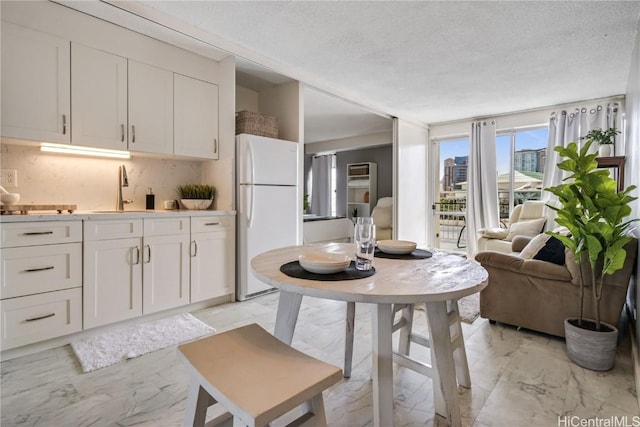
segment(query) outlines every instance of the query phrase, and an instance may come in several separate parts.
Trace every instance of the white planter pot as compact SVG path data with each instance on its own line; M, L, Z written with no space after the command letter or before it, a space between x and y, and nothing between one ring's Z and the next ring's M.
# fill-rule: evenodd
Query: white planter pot
M181 202L184 207L189 210L203 210L208 208L212 203L213 199L181 199Z
M571 318L564 321L566 345L569 358L575 363L585 368L598 371L605 371L610 369L614 366L617 346L618 329L615 327L604 322L600 322L604 326L604 331L597 331L574 326L578 323L576 318ZM583 322L596 322L590 319L583 319Z
M598 150L600 158L601 157L610 157L614 155L613 148L614 148L613 144L600 144Z

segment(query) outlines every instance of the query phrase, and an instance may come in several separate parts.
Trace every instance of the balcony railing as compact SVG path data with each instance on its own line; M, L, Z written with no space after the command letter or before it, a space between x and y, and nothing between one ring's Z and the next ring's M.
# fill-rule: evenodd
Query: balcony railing
M466 197L462 198L441 198L439 203L434 203L433 210L437 214L436 229L441 246L450 247L454 246L459 249L465 248L467 239L466 226ZM499 211L501 227L507 228L510 214L509 198L499 198ZM515 205L520 204L527 200L540 200L540 192L530 191L524 192L514 192Z

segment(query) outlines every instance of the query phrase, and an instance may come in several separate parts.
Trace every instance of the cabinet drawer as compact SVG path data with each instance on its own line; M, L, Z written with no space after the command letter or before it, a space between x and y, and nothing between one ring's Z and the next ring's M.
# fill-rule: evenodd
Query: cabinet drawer
M42 222L6 223L0 224L1 234L1 247L5 248L10 247L14 247L63 243L78 242L82 242L82 221L48 221Z
M5 350L77 332L82 329L81 304L82 297L80 288L72 289L4 300L0 301L0 314L2 322L0 341L0 346Z
M0 298L4 299L76 287L80 287L82 283L82 243L70 243L68 244L12 248L4 249L1 255Z
M233 216L210 216L208 217L191 217L191 232L193 233L215 231L220 231L228 229L232 227L233 223Z
M128 219L126 220L106 220L84 221L84 239L88 241L137 237L141 237L143 230L143 219Z
M150 219L144 219L144 236L156 236L182 234L188 234L190 229L189 217L170 217L172 218Z

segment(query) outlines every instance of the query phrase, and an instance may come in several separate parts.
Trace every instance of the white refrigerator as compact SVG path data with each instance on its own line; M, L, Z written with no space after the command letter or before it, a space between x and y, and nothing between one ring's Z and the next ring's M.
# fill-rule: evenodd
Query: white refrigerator
M238 266L237 299L241 301L273 290L273 288L257 279L251 271L250 263L253 257L263 252L276 248L297 244L298 222L302 204L298 202L298 143L270 138L244 134L236 136L238 230L237 253Z

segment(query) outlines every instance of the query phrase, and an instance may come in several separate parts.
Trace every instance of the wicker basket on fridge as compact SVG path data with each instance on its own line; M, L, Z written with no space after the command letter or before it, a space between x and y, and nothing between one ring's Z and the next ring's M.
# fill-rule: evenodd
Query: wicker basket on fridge
M275 117L262 114L245 110L236 113L236 135L244 133L249 134L274 138L278 138L278 119Z

